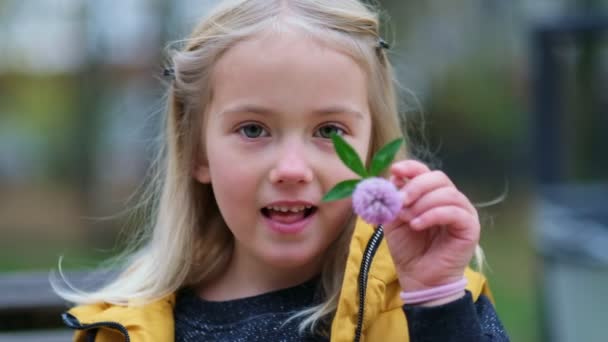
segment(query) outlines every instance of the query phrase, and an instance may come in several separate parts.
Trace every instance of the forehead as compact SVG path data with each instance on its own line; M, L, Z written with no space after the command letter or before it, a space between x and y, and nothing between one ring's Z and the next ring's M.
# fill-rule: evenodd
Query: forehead
M294 29L289 29L279 32L264 32L236 44L224 53L216 63L212 74L213 107L233 105L234 101L250 103L279 110L289 110L315 111L317 107L346 106L362 112L368 112L367 91L367 79L363 70L353 58L322 41Z

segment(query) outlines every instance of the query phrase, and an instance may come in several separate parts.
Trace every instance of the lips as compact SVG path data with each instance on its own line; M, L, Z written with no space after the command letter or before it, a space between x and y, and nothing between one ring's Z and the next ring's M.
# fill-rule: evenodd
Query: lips
M311 205L295 206L280 206L275 205L262 208L262 215L274 221L281 223L288 224L297 222L306 218L316 211L317 207Z
M316 212L317 208L312 203L300 201L282 201L278 202L274 202L261 209L262 215L266 218L270 225L270 228L285 233L287 232L294 233L303 229L311 216Z
M263 215L268 218L274 221L287 224L296 222L301 220L311 215L315 210L316 212L316 207L305 207L301 209L291 208L284 210L284 208L277 209L271 208L264 208L261 210Z

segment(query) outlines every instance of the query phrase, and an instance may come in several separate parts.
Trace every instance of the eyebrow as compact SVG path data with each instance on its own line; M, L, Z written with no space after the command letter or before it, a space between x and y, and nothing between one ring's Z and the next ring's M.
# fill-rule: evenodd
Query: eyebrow
M247 104L243 105L236 105L228 108L224 110L219 113L220 116L239 113L252 113L264 115L278 115L277 111L262 106ZM357 110L343 106L335 105L313 111L314 115L324 116L334 114L344 113L353 115L362 120L364 117L363 113Z

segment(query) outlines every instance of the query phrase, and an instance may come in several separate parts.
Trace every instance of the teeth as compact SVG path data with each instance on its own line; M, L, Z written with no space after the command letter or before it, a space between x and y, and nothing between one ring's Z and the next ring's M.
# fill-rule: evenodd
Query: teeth
M312 206L308 205L306 206L284 207L280 206L267 206L266 209L271 210L283 212L285 213L289 211L290 212L296 213L304 210L312 208Z

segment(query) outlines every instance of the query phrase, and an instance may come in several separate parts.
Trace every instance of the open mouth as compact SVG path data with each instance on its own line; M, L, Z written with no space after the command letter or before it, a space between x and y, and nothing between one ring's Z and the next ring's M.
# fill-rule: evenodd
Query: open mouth
M274 221L286 224L297 222L306 218L313 214L317 211L317 206L306 205L308 206L281 207L275 206L270 206L262 208L261 211L262 215Z

